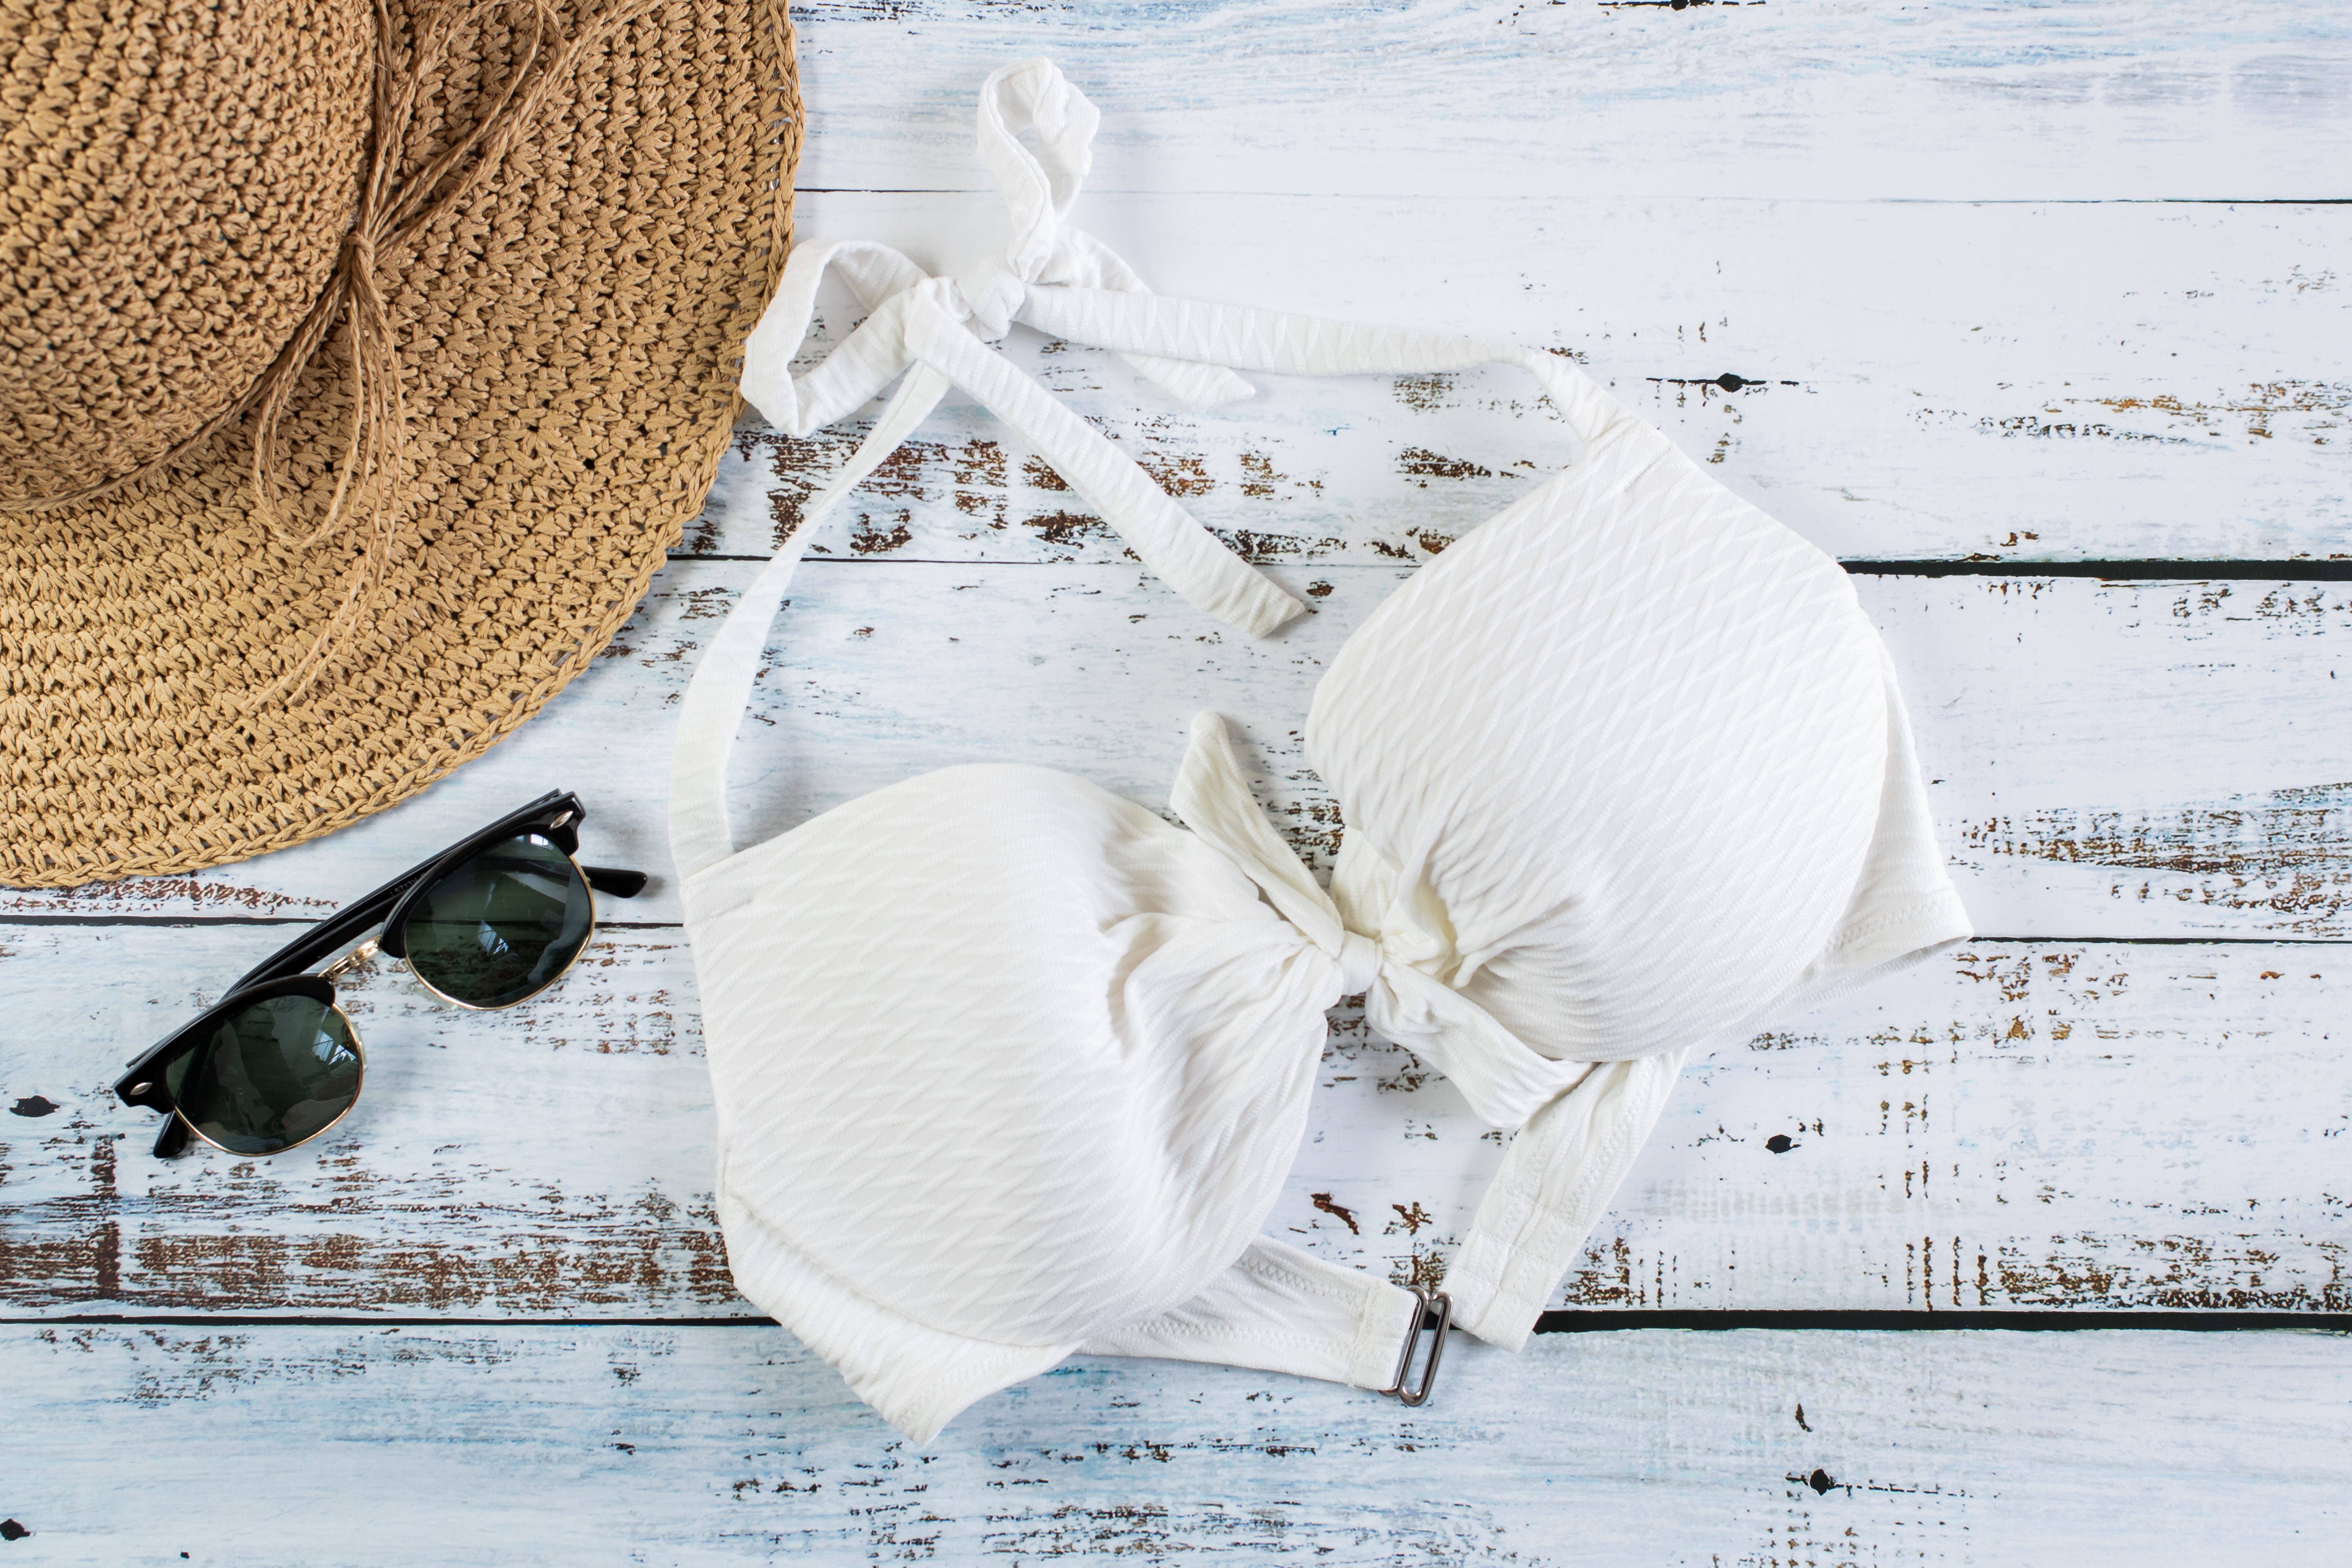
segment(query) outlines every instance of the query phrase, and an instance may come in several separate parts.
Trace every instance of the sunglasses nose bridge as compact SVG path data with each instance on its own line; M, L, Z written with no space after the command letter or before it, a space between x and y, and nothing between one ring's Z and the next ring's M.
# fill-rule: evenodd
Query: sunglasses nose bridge
M380 952L378 941L370 939L320 971L319 977L331 983L366 968Z

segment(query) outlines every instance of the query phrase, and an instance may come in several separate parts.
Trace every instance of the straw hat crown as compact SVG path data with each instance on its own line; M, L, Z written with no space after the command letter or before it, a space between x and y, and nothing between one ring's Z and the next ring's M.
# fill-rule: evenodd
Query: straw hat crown
M586 669L639 605L732 439L741 343L783 267L801 123L786 0L0 0L0 884L26 889L202 869L305 841L406 798L496 744Z
M225 417L292 340L323 289L359 204L375 65L376 19L366 0L5 0L0 15L0 266L15 276L0 286L0 502L39 502L77 496L138 472Z

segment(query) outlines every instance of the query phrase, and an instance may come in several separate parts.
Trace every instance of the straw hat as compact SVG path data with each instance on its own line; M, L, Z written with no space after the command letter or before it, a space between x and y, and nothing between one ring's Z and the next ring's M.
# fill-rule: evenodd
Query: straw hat
M736 413L740 348L783 264L801 122L784 0L14 0L0 15L0 885L53 886L215 866L313 838L404 798L496 743L577 675L629 616L709 486Z

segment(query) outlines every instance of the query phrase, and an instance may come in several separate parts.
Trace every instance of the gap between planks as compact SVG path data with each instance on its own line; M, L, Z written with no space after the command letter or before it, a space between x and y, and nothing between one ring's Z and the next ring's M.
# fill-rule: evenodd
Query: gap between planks
M2351 787L2330 725L2297 718L2336 712L2352 688L2336 678L2352 605L2338 584L2153 584L2007 577L1852 578L1899 668L1942 843L1980 927L2020 937L2312 939L2352 933L2352 864L2339 824ZM1223 636L1133 566L1028 573L988 563L808 574L771 637L778 666L753 696L732 767L739 832L754 841L879 786L954 762L1017 760L1066 769L1138 802L1162 802L1193 712L1212 708L1244 724L1254 784L1295 847L1319 866L1337 845L1339 807L1307 764L1299 725L1328 658L1412 567L1317 574L1297 565L1275 572L1318 611L1265 642ZM658 576L646 604L600 659L531 725L416 800L295 850L193 876L0 895L0 908L23 915L310 916L560 781L590 798L589 841L599 862L646 869L658 880L624 918L676 919L666 831L667 764L660 750L620 739L665 733L696 654L753 569L748 563L682 561Z
M1533 1331L1538 1334L1595 1333L1653 1331L1724 1332L1748 1330L1796 1332L1936 1333L2132 1331L2259 1333L2313 1332L2352 1337L2352 1314L2290 1311L1983 1310L1707 1310L1601 1311L1552 1309L1540 1314ZM755 1312L697 1317L449 1317L372 1314L183 1312L179 1313L87 1313L41 1317L0 1315L0 1327L112 1326L171 1326L204 1328L499 1328L537 1326L589 1329L780 1329L781 1325Z
M78 914L11 913L0 910L0 927L64 926L90 928L152 927L171 929L306 927L320 924L320 919L298 916L109 913ZM2278 938L2235 936L2112 936L2063 933L2039 935L1979 931L1970 940L1982 943L2074 946L2094 943L2122 946L2230 947L2243 946L2334 948L2352 942L2352 937ZM598 931L658 931L685 930L681 921L600 920L596 923Z
M1956 577L2090 578L2112 581L2352 581L2352 557L2322 559L2305 557L2233 560L2176 558L2061 561L2007 560L1959 557L1898 561L1843 559L1838 563L1852 575L1934 578ZM771 556L681 551L671 552L669 561L704 561L765 563ZM892 555L889 563L952 566L971 563L954 559ZM885 563L870 558L811 558L811 564L877 565ZM1318 570L1388 570L1370 562L1320 563ZM1049 560L1006 563L1048 567L1065 564Z
M2342 456L2352 388L2320 346L2343 335L2346 213L2336 208L2179 212L1893 207L1862 215L1781 204L1570 199L1537 193L1433 220L1410 201L1317 203L1310 216L1186 197L1087 199L1076 220L1146 270L1162 292L1557 346L1725 482L1832 554L1859 558L2259 559L2330 555L2347 538ZM1204 413L1181 409L1112 356L1015 329L1002 349L1207 517L1260 542L1263 560L1400 559L1467 531L1574 449L1567 432L1515 373L1311 379L1251 376L1258 395ZM921 558L1021 558L1034 551L1118 553L1104 530L1086 538L1071 497L1015 435L954 396L850 503L866 526L811 548ZM706 511L687 532L691 551L761 555L864 430L848 421L802 441L746 423ZM946 272L981 259L1003 217L987 197L812 198L805 220L821 232L877 237ZM823 302L805 364L860 314L846 295ZM2026 287L1984 257L2067 256ZM1317 237L1266 246L1267 228Z
M2080 1311L2352 1312L2346 1212L2329 1180L2348 1136L2345 1056L2329 1042L2350 977L2307 970L2321 947L1976 943L1956 955L1695 1063L1554 1306L1624 1312L1671 1310ZM345 1131L271 1162L149 1159L152 1123L111 1101L111 1069L271 938L211 927L194 931L22 931L0 946L13 1017L0 1148L10 1206L0 1230L0 1299L14 1316L211 1312L626 1318L741 1314L709 1207L713 1125L688 955L673 931L613 932L566 984L515 1014L455 1015L387 972L356 978L345 1001L372 1043L370 1092ZM1501 1152L1449 1085L1343 1006L1333 1010L1308 1133L1267 1227L1332 1262L1410 1282L1436 1284ZM534 1085L530 1115L516 1117L513 1085ZM59 964L87 942L101 963Z
M2322 207L2352 205L2352 197L2324 195L2216 196L2111 196L1921 197L1885 195L1794 197L1814 204L1849 207L1942 205L1970 207L2240 206ZM833 186L795 185L795 197L915 196L966 197L975 194L970 188L956 186ZM1208 200L1241 198L1294 201L1331 200L1329 192L1300 189L1292 191L1203 191L1182 194ZM1090 184L1087 192L1097 196L1165 199L1170 193L1159 187L1131 187ZM1429 193L1418 198L1423 202L1494 200L1482 196L1449 197L1442 193ZM1699 199L1725 201L1751 198L1728 196Z

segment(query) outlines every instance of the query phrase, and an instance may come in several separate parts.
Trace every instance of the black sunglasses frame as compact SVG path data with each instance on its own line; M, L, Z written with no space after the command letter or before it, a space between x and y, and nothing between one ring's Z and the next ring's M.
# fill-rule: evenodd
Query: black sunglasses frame
M337 994L331 975L310 973L328 955L352 944L372 928L383 927L373 946L376 953L404 959L406 923L425 891L487 847L522 834L539 834L570 857L578 855L578 828L586 813L575 794L552 791L422 862L320 922L239 978L217 1003L131 1061L113 1087L123 1104L160 1110L166 1118L152 1152L166 1160L184 1152L194 1133L164 1082L164 1068L176 1056L207 1042L222 1023L256 1003L297 994L334 1008ZM579 869L592 889L619 898L635 898L649 880L644 872L582 865Z

